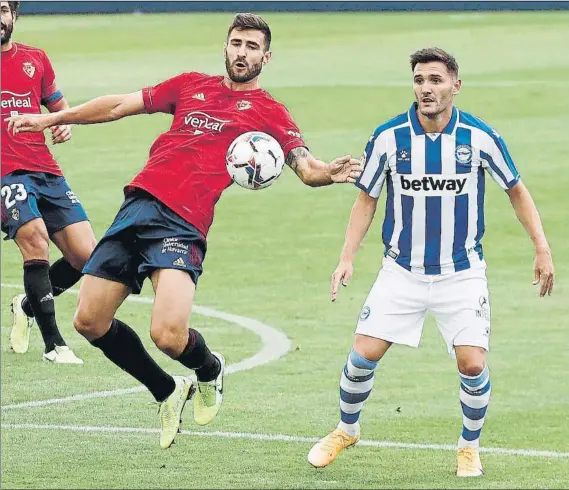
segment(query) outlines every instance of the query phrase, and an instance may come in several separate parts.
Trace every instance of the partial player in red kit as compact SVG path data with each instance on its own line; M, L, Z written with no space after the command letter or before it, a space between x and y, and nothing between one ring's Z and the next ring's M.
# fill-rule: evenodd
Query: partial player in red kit
M218 412L222 399L225 362L222 355L210 351L199 332L187 327L195 291L206 249L206 235L213 219L215 205L222 193L231 183L225 164L225 155L230 144L240 134L254 130L266 132L276 138L284 150L287 162L305 184L312 186L328 185L337 182L354 182L360 173L359 161L348 156L339 158L327 164L316 159L306 149L298 128L286 108L258 86L258 77L263 67L270 59L271 32L264 20L255 14L238 14L229 28L225 48L226 75L210 76L199 73L185 73L157 85L131 94L103 96L79 106L51 115L10 118L10 127L14 133L37 132L61 123L89 124L107 122L133 114L163 112L173 114L172 126L153 143L145 168L125 188L125 200L113 223L97 247L85 268L75 323L77 330L112 361L145 385L160 403L161 429L160 445L165 449L171 445L179 428L182 410L193 389L191 380L185 377L172 377L160 368L148 354L135 332L113 316L128 294L139 293L144 279L149 276L156 292L151 324L151 337L161 350L187 367L196 371L197 389L194 401L194 420L201 425L210 423Z
M24 114L40 114L42 104L51 112L63 110L69 107L63 95L56 85L54 71L46 53L42 50L10 41L19 6L19 2L1 1L1 106L2 110L1 189L1 227L7 239L13 239L22 253L23 261L25 294L14 296L11 306L14 317L10 337L11 349L18 354L28 351L30 331L35 318L45 343L44 360L56 363L83 363L67 346L59 331L55 317L54 298L80 280L82 269L96 244L92 229L82 205L76 195L70 189L58 165L48 148L43 133L28 133L15 136L9 131L6 118ZM51 127L53 145L71 140L71 126L58 124ZM61 250L63 257L49 267L49 239Z

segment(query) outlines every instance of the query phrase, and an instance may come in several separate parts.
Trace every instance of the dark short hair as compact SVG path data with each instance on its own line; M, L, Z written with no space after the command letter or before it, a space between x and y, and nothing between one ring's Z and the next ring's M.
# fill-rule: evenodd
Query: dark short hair
M458 78L459 67L457 62L453 55L437 47L431 47L427 48L423 48L410 55L410 63L413 72L416 65L420 63L439 62L443 63L446 67L449 73Z
M265 51L270 50L271 38L271 31L268 25L261 16L250 13L237 13L228 29L227 37L229 38L229 36L234 29L241 30L251 29L260 31L264 34L265 40Z
M9 1L8 3L13 16L17 16L19 11L20 5L20 1Z

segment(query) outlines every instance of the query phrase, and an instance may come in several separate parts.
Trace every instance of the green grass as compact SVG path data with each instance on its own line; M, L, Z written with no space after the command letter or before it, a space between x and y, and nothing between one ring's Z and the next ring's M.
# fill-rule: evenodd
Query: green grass
M460 62L464 85L457 104L491 123L503 135L539 207L553 249L558 279L553 297L540 299L532 285L532 247L504 195L489 179L485 245L493 307L492 349L489 358L494 388L482 442L487 447L568 451L569 409L567 332L569 255L567 224L569 177L566 130L569 125L569 53L569 15L558 13L406 14L267 14L274 35L274 57L262 76L263 85L290 108L314 154L326 160L347 152L359 156L372 130L384 120L407 109L412 100L407 54L423 46L437 44L454 52ZM289 170L270 190L256 193L230 188L218 205L196 302L201 305L257 319L287 334L294 349L279 361L227 377L226 401L215 424L202 430L319 437L337 422L338 377L349 349L358 312L380 266L380 212L357 258L354 279L335 305L328 301L328 280L337 260L356 189L346 185L314 190L304 187ZM3 428L2 433L2 486L8 488L363 488L564 488L569 480L569 459L484 454L486 477L475 481L458 481L454 476L453 452L362 447L347 452L326 470L314 471L305 460L310 443L181 436L170 451L160 451L157 434L87 433ZM62 89L72 105L104 93L132 91L189 69L220 73L223 68L221 46L231 14L133 16L21 17L16 26L16 40L44 48L51 56ZM428 320L420 349L394 348L380 365L375 389L362 416L363 438L412 443L455 444L461 425L456 368L448 356L432 320ZM81 197L99 237L105 232L122 200L122 186L142 167L153 138L169 126L168 116L142 116L107 125L75 128L72 142L52 148L74 191ZM2 287L2 405L136 386L136 382L110 363L73 330L74 295L57 298L57 317L67 340L87 364L77 367L57 367L41 363L41 336L34 330L29 353L21 357L8 351L9 303L15 290ZM50 406L2 411L2 424L46 424L156 428L157 419L150 395L143 392ZM192 324L233 363L251 356L261 348L261 340L249 331L228 322L196 315ZM135 328L160 362L175 374L184 370L153 347L148 336L150 305L126 302L119 316ZM2 246L2 283L21 283L21 259L13 243ZM187 412L182 428L196 431Z

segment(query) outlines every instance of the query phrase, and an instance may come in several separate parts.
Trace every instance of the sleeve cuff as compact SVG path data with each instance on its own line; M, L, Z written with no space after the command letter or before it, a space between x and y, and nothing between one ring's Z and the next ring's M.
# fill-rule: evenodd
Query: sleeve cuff
M55 91L55 92L48 96L43 98L41 102L46 107L54 104L58 102L62 99L63 99L63 93L59 90Z
M143 100L146 112L149 113L154 112L153 109L153 104L151 91L151 87L146 87L141 90L143 91L142 92Z
M514 187L521 179L519 174L511 181L506 183L506 187L508 190Z

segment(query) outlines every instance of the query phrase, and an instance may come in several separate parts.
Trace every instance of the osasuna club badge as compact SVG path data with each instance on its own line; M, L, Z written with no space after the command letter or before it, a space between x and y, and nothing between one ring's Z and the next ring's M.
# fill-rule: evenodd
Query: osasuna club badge
M24 62L23 65L23 71L31 78L34 76L35 72L35 66L30 62Z
M237 102L236 106L237 110L242 111L250 109L252 107L252 103L249 101L245 100L241 100Z

